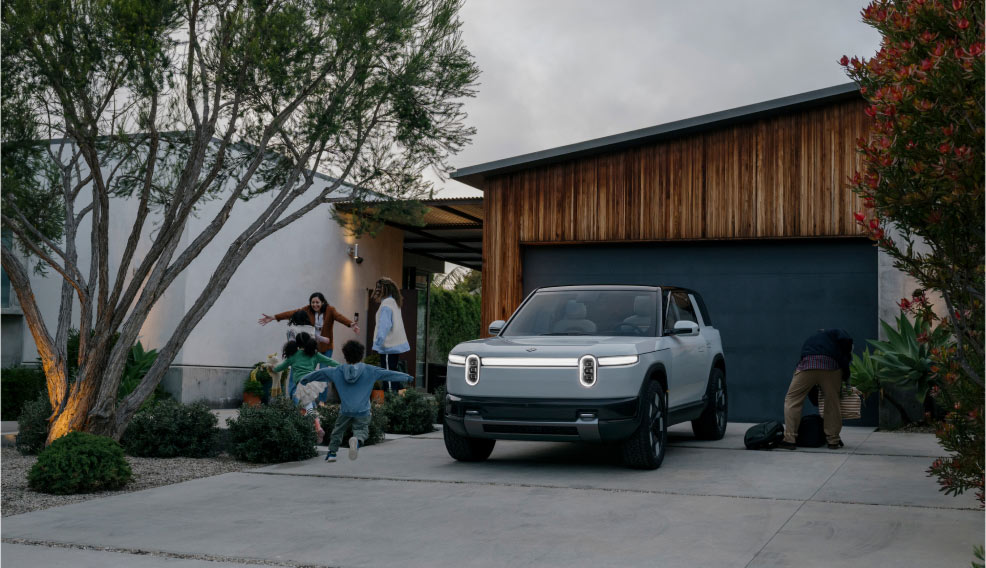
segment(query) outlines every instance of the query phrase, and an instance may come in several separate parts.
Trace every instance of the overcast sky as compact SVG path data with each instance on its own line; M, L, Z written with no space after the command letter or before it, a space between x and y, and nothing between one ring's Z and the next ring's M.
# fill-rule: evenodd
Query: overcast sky
M860 22L860 11L867 2L860 0L467 0L461 13L464 39L481 71L477 97L467 101L468 122L479 130L470 146L450 161L455 169L701 115L849 82L837 61L843 54L870 57L878 47L880 35ZM460 182L436 182L437 197L478 196L482 194Z

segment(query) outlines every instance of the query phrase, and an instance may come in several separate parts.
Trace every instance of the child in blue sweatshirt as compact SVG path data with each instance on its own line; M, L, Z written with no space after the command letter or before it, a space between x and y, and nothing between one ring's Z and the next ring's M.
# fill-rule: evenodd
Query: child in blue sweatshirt
M315 371L306 377L310 381L333 382L341 400L340 413L331 434L326 461L331 462L336 461L336 453L349 426L352 425L353 435L349 442L349 458L354 461L358 455L358 449L368 437L371 417L370 395L376 380L386 380L404 383L412 379L408 374L392 371L361 363L366 348L358 341L350 340L342 348L346 363L334 368Z

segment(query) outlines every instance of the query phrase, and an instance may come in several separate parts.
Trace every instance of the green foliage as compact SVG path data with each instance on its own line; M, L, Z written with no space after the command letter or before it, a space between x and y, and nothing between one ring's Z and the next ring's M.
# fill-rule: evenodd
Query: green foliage
M37 461L30 471L28 477L29 486L36 491L54 494L64 494L85 493L123 488L132 477L132 471L124 455L122 447L113 439L82 432L72 432L54 441L48 448L39 454Z
M34 399L46 392L46 382L44 374L40 367L28 366L19 366L3 369L0 373L0 414L6 421L17 420L25 403Z
M268 404L254 407L246 406L241 407L238 418L227 418L229 433L229 451L236 459L254 463L278 463L308 459L318 454L315 448L316 438L313 415L303 416L292 402L283 398L276 398Z
M864 394L864 398L881 389L881 385L879 375L880 371L876 362L873 358L869 348L865 348L861 356L854 353L850 367L851 384L856 387Z
M118 400L122 399L128 395L136 389L155 361L157 357L157 351L153 349L149 351L145 351L140 341L137 341L128 354L124 370L119 387L118 394Z
M443 423L445 412L445 400L447 393L447 388L444 384L434 389L434 395L436 406L436 423Z
M247 380L249 383L252 378L255 382L259 382L262 388L262 392L258 395L263 403L269 403L271 390L273 386L273 378L267 367L267 362L258 362L253 365ZM251 391L256 394L254 385L250 385Z
M917 315L913 324L903 312L896 320L896 329L885 322L880 322L888 341L869 340L870 344L878 350L873 353L870 363L877 372L878 383L893 384L903 387L915 389L918 402L923 403L932 385L934 375L931 353L934 348L939 348L945 345L948 339L941 327L933 329L923 316Z
M972 568L986 568L983 561L986 560L986 554L984 554L984 548L981 544L974 547L974 557L980 562L972 561Z
M244 394L253 394L261 398L265 393L264 385L251 374L244 382L243 391Z
M383 441L385 437L385 433L388 429L388 418L381 405L373 405L371 412L371 420L368 431L368 439L364 441L364 445L372 445ZM326 437L324 441L327 444L332 431L339 414L340 405L336 404L329 404L318 408L317 410L322 428L326 431ZM350 427L344 435L343 440L344 446L352 435L352 428Z
M436 408L432 398L415 389L407 389L403 395L387 392L383 407L383 411L387 417L390 431L394 433L415 435L430 432L434 430Z
M479 295L455 290L447 290L434 286L431 289L430 328L432 334L429 349L429 363L445 364L449 351L458 343L480 338L480 313L481 299Z
M45 448L48 432L48 420L53 412L46 393L42 393L39 397L25 404L18 420L18 432L15 444L18 451L23 454L28 455L38 454Z
M956 458L937 462L931 469L945 491L958 493L976 488L981 504L986 497L983 466L984 426L984 335L986 324L984 266L986 262L986 216L986 166L983 149L986 120L986 90L983 3L974 1L926 2L917 0L875 1L863 10L863 21L882 34L881 48L870 60L844 57L840 60L868 103L865 113L872 118L871 135L859 142L863 168L853 179L853 190L862 198L865 210L854 215L862 227L894 261L894 266L915 278L924 290L935 290L945 303L940 326L954 343L931 352L942 408L951 409L939 429L939 440ZM929 321L935 316L927 309Z
M183 404L173 400L164 400L141 409L135 415L129 424L122 438L121 442L128 454L141 457L174 457L179 456L197 458L210 456L216 453L215 441L218 419L204 403Z

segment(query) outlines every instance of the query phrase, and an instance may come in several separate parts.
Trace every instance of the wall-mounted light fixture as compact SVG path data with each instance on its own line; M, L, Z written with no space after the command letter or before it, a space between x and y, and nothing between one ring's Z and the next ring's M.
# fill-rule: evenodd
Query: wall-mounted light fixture
M358 251L358 244L353 244L348 249L348 254L357 264L361 264L365 258L359 256Z

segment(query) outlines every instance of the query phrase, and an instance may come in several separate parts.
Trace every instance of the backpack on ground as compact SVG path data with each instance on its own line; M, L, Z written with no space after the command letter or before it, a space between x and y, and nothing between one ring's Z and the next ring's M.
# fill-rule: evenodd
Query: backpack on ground
M802 447L820 447L826 444L823 419L820 415L814 414L802 416L799 427L796 442L797 446Z
M782 424L776 421L767 421L750 427L745 434L744 439L745 448L753 450L768 450L773 448L783 439L784 429Z

